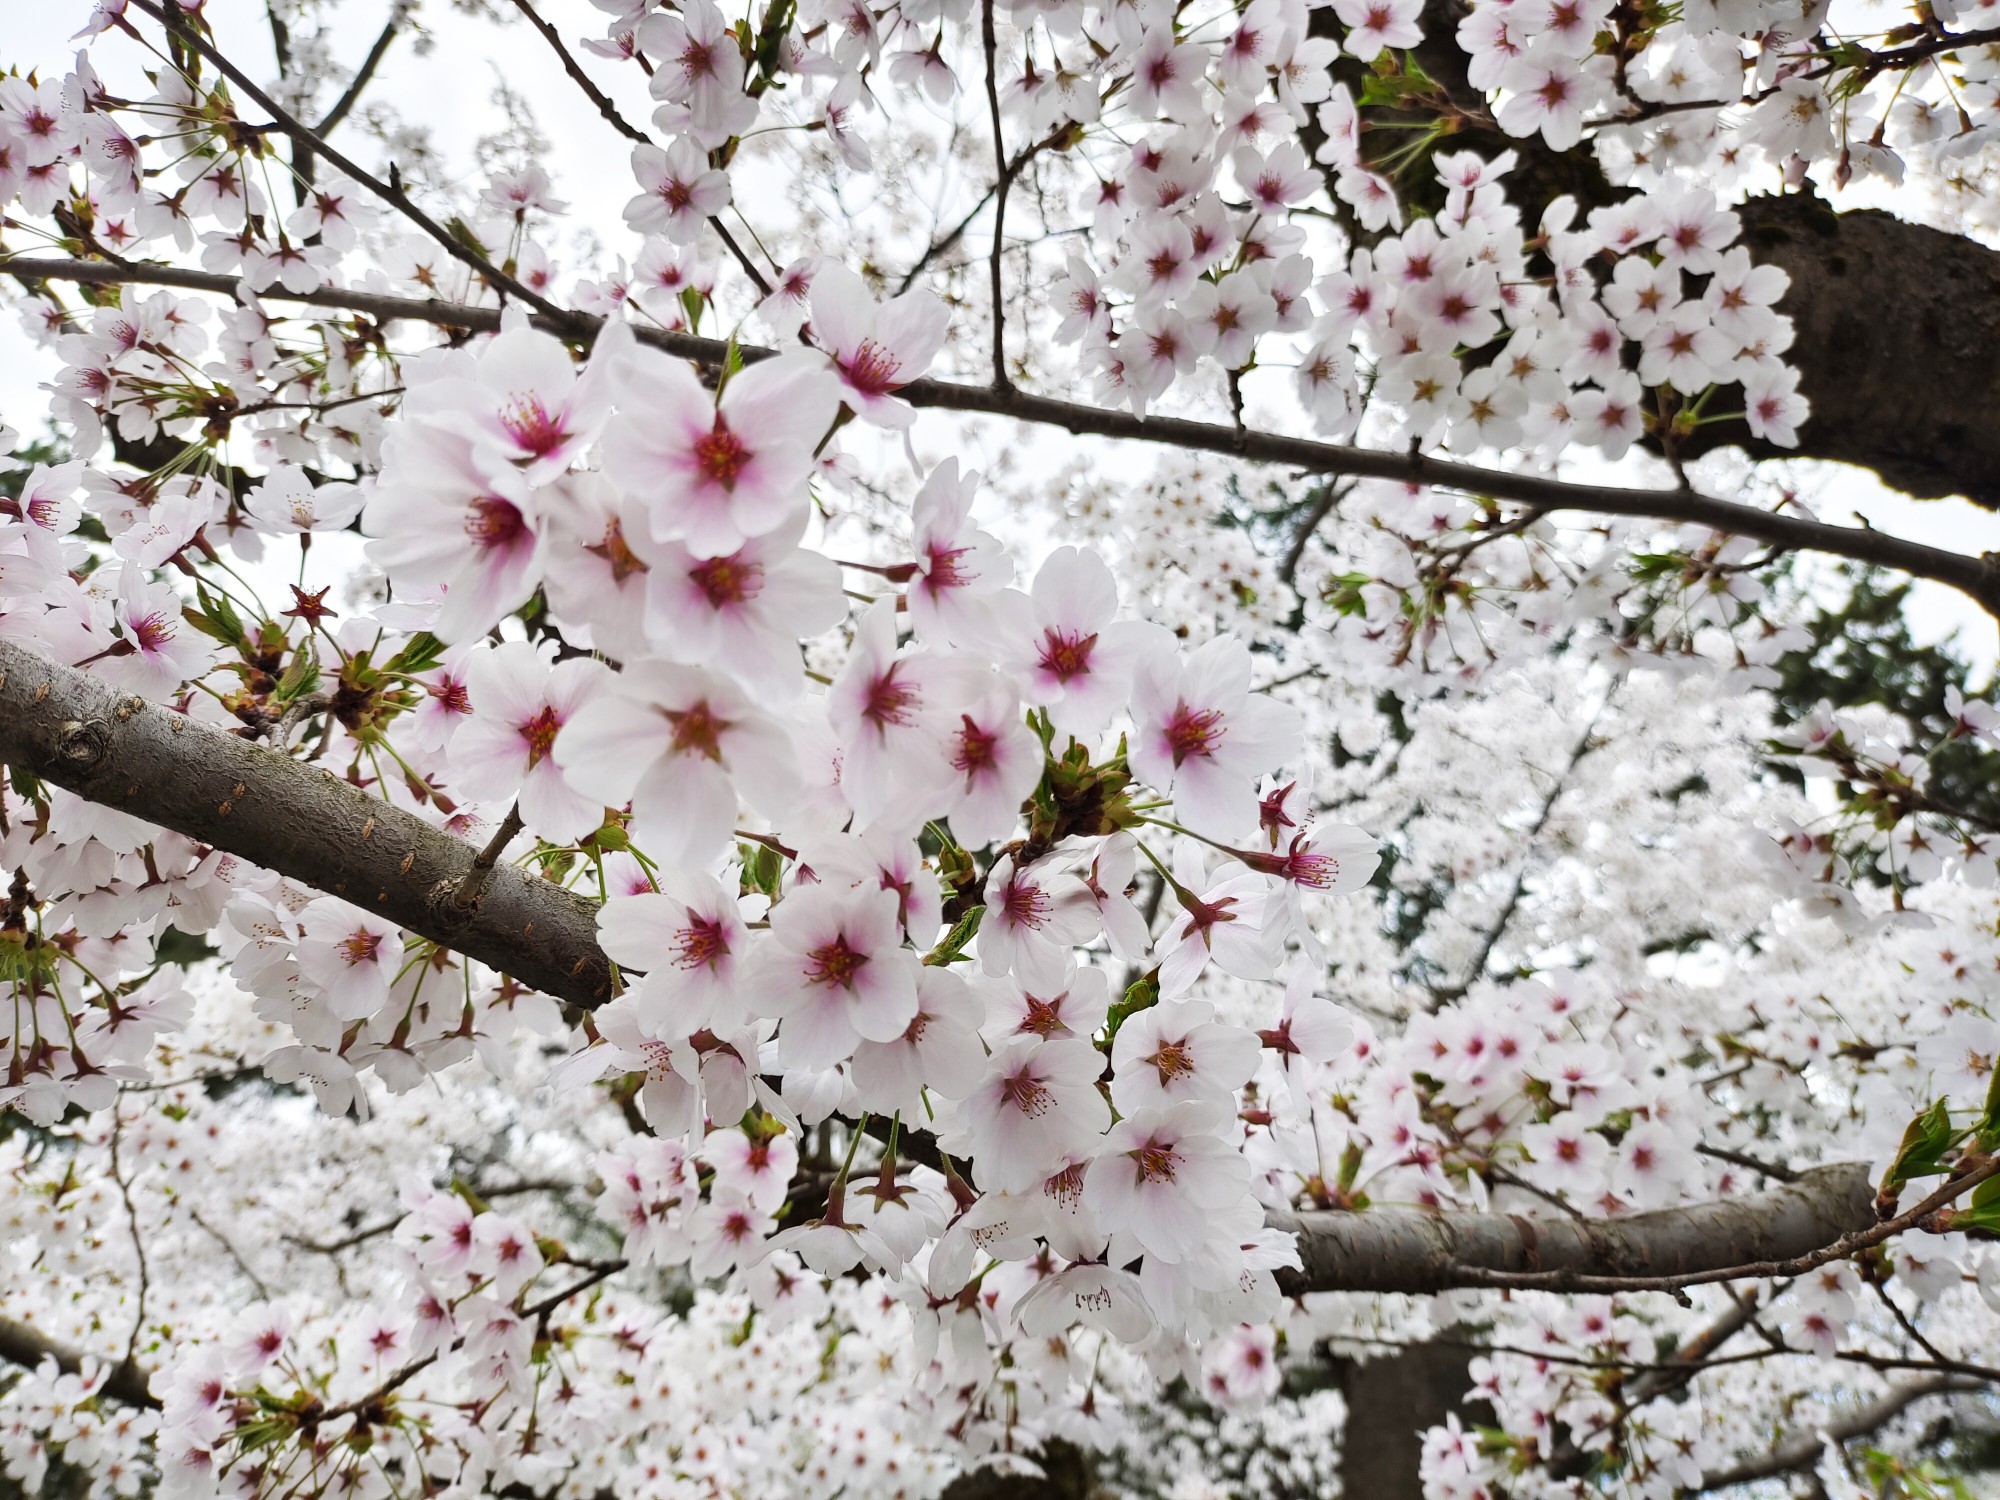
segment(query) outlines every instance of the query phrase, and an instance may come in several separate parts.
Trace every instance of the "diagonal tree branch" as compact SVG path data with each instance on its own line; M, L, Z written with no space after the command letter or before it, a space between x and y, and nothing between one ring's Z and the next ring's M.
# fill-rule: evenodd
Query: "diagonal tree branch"
M345 90L314 129L314 134L324 137L343 123L372 81L401 26L402 12L400 4L395 4L387 21Z
M1569 511L1693 524L1765 541L1783 550L1813 551L1883 566L1948 585L2000 616L2000 568L1991 557L1966 555L1862 527L1849 527L1705 496L1689 490L1651 490L1580 483L1406 453L1375 450L1179 418L1147 417L1006 389L926 378L902 387L897 394L915 406L1003 417L1058 427L1075 434L1109 437L1286 466L1307 473L1361 476L1515 502L1546 512ZM238 296L239 278L175 267L14 256L0 262L0 272L22 278L104 285L151 284ZM383 320L407 320L478 331L499 329L499 309L333 288L296 295L275 287L258 294L263 299L358 311ZM639 341L715 369L722 365L730 347L722 341L656 329L638 329ZM572 341L589 342L602 322L588 313L557 309L531 318L534 325ZM739 345L736 353L746 363L772 356L775 351Z
M90 800L125 811L349 901L561 999L589 1007L611 998L611 967L595 941L595 903L508 864L492 867L474 903L462 909L451 898L478 858L472 847L326 771L116 689L84 671L56 664L9 642L0 642L0 760Z

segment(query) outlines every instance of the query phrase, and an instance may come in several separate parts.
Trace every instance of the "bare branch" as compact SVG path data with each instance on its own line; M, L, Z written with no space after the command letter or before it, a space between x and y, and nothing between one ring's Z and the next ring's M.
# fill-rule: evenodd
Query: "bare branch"
M1530 1218L1499 1213L1437 1212L1414 1209L1269 1214L1271 1226L1298 1232L1302 1271L1280 1274L1280 1287L1290 1293L1329 1290L1424 1293L1474 1286L1541 1286L1553 1291L1623 1289L1629 1282L1689 1284L1698 1281L1783 1273L1757 1265L1816 1254L1877 1230L1867 1169L1862 1163L1820 1167L1769 1193L1611 1219Z
M401 27L401 4L392 4L390 16L354 75L346 89L314 129L314 134L322 137L329 134L346 119L372 81L394 38Z
M362 184L418 226L451 255L476 272L493 287L548 315L559 315L561 310L488 260L461 237L453 234L422 210L395 181L383 182L333 147L279 105L196 29L196 23L156 0L129 0L130 4L160 23L168 32L193 48L271 117L298 146L316 152L355 181Z
M1454 462L1416 453L1382 451L1257 431L1238 434L1232 427L1178 418L1146 417L1005 389L925 378L902 387L897 394L915 406L1003 417L1058 427L1075 434L1103 436L1280 465L1308 473L1350 475L1446 489L1540 508L1693 524L1761 540L1783 550L1814 551L1890 568L1956 588L1991 613L2000 614L2000 567L1987 558L1937 548L1864 527L1847 527L1680 490L1651 490L1586 484ZM0 272L27 279L50 279L102 285L151 284L237 296L237 277L165 266L129 265L17 256L0 262ZM275 286L259 294L263 299L353 310L386 320L408 320L479 331L498 330L498 309L330 288L295 295ZM728 347L723 341L657 329L637 329L637 340L715 369L723 365ZM530 321L564 338L587 343L602 323L591 314L553 309ZM744 363L771 357L775 351L738 345Z
M1826 1424L1824 1435L1839 1444L1877 1431L1917 1401L1941 1393L1978 1389L1981 1383L1960 1377L1940 1374L1916 1379L1896 1387L1842 1420ZM1766 1454L1705 1476L1695 1493L1705 1493L1789 1473L1815 1465L1824 1451L1824 1442L1817 1432L1771 1448Z

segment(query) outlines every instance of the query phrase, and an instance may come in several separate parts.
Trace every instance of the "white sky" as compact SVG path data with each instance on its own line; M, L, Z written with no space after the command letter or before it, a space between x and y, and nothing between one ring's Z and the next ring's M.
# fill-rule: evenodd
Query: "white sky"
M500 71L529 97L540 129L553 146L546 159L559 195L603 225L607 243L624 245L615 215L633 191L627 164L629 148L553 67L552 55L523 24L497 29L433 4L423 14L438 43L428 57L419 57L408 36L398 37L369 94L432 126L434 143L456 167L470 172L473 143L494 121L489 99ZM2000 517L1959 499L1919 503L1888 490L1863 471L1814 465L1807 476L1827 521L1850 525L1858 517L1879 530L1963 552L2000 551ZM0 63L60 75L75 50L68 40L91 12L90 0L57 0L39 5L7 0ZM46 403L35 387L56 368L52 355L35 347L13 317L0 317L0 417L31 435L41 429ZM1960 650L1989 669L2000 655L1995 623L1964 597L1939 585L1920 584L1912 607L1913 626L1924 641L1957 634ZM263 78L274 72L261 0L209 0L207 12L231 56ZM646 120L651 106L633 71L583 55L584 64L632 120ZM364 53L389 9L383 0L348 0L342 9L353 18L341 50L351 64ZM570 38L600 28L602 14L584 0L547 0L541 10ZM99 70L118 83L143 55L123 38L100 42L94 52ZM346 134L340 138L371 166L375 148ZM1058 462L1074 440L1049 434ZM755 222L755 203L743 205Z

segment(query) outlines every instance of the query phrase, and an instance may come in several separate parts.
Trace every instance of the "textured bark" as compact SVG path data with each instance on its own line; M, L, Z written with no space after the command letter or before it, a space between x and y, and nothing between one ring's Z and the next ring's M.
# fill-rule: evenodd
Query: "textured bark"
M1347 1410L1343 1428L1340 1471L1342 1495L1361 1500L1423 1500L1420 1466L1423 1433L1460 1409L1470 1385L1469 1366L1473 1353L1462 1344L1439 1342L1413 1345L1387 1357L1349 1363L1345 1368L1342 1388Z
M1739 422L1703 428L1701 447L1734 441L1756 456L1799 455L1871 468L1890 486L1921 499L1961 494L1988 508L2000 507L2000 382L1994 379L1994 351L2000 348L2000 254L1970 239L1902 221L1875 209L1836 213L1825 201L1810 195L1753 198L1739 208L1753 259L1785 268L1792 283L1779 308L1795 322L1796 342L1784 358L1800 371L1802 389L1813 409L1797 450L1779 450L1756 442Z
M1289 1293L1323 1290L1424 1293L1482 1284L1467 1272L1568 1272L1601 1276L1662 1276L1710 1271L1809 1254L1876 1223L1868 1172L1862 1164L1840 1164L1802 1173L1798 1180L1762 1194L1612 1219L1533 1218L1508 1214L1381 1209L1360 1213L1271 1213L1270 1225L1298 1232L1302 1271L1280 1273L1280 1286Z
M81 1375L83 1358L78 1352L48 1338L35 1329L21 1323L0 1319L0 1360L29 1369L37 1368L45 1359L52 1359L63 1373ZM124 1405L155 1409L161 1404L147 1389L147 1376L139 1367L128 1361L114 1366L101 1388L102 1394Z
M478 902L465 912L454 907L449 896L476 856L466 844L323 770L142 699L123 694L86 672L52 663L10 642L0 641L0 759L90 800L142 818L364 907L561 999L590 1007L610 997L610 966L595 941L594 903L507 864L495 868Z

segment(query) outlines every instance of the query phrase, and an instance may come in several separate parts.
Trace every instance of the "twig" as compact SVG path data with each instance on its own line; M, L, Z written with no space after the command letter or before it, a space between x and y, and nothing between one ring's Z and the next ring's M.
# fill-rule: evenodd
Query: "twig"
M345 120L369 85L400 28L401 10L400 0L392 0L389 18L345 90L314 129L314 133L322 137L332 132Z
M1793 1170L1744 1153L1698 1141L1694 1148L1697 1153L1756 1172L1768 1178L1783 1182L1795 1182L1800 1174Z
M490 880L494 867L507 846L524 827L517 801L510 809L488 842L475 856L472 864L452 892L451 903L456 910L465 911L477 906Z
M516 8L547 42L557 55L566 73L591 101L603 118L628 139L636 143L651 144L652 138L648 133L625 118L613 102L584 70L564 43L557 28L535 10L530 0L513 0ZM710 216L709 223L762 296L768 297L772 290L770 284L718 217Z
M1004 222L1007 199L1013 174L1006 156L997 83L997 50L993 0L982 0L982 42L985 59L985 84L991 119L996 175L993 239L989 260L993 325L992 340L993 388L1004 391L1010 388L1005 361L1003 286Z
M123 1362L127 1367L134 1364L137 1345L144 1328L149 1287L149 1273L136 1210L127 1180L120 1169L119 1148L122 1129L122 1111L115 1100L109 1142L109 1161L111 1172L127 1214L131 1240L137 1261L139 1283L135 1318L128 1340Z

